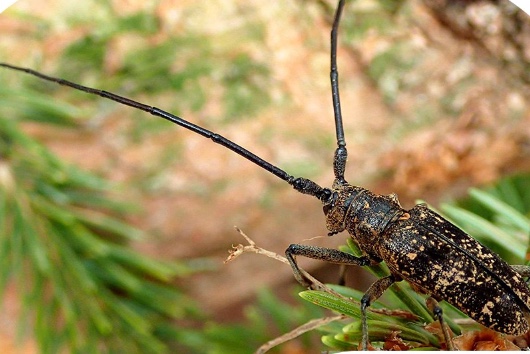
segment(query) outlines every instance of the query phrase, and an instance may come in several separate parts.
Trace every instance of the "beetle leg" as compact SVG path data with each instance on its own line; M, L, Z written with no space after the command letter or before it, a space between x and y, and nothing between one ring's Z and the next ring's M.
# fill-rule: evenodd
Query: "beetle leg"
M346 273L347 269L346 265L342 265L340 266L339 275L339 279L337 283L339 285L344 286L346 283Z
M443 316L443 311L438 302L433 297L429 297L426 301L427 306L432 313L435 319L439 321L442 331L445 342L447 346L447 350L454 351L454 349L448 327L445 323Z
M312 288L312 282L305 278L301 272L295 258L297 256L303 256L308 258L315 259L337 264L352 265L364 266L372 263L368 256L357 257L345 252L339 250L327 248L305 245L291 244L285 252L287 258L293 270L294 275L297 281L304 287Z
M371 285L363 296L361 300L361 314L362 336L362 350L365 351L367 350L369 338L368 335L367 314L366 311L372 302L378 299L384 292L389 287L395 282L396 282L396 278L391 275L386 277L379 279Z

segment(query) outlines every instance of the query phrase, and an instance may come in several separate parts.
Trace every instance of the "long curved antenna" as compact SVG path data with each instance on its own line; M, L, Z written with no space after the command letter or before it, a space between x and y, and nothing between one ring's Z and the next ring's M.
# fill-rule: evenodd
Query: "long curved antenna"
M335 123L337 143L337 147L334 158L334 173L337 181L344 182L344 175L347 157L347 152L342 119L339 90L338 78L337 59L337 41L339 24L345 2L344 0L340 0L336 10L331 33L331 56L330 75Z
M236 153L292 185L294 189L302 193L314 196L320 199L327 197L328 193L327 189L321 187L312 181L301 177L296 178L274 165L264 160L255 154L224 137L218 134L187 121L177 116L155 107L144 104L110 92L81 85L67 80L46 75L34 70L0 62L0 66L32 75L44 80L52 82L94 95L102 97L146 112L169 121L212 140L212 141L225 147Z

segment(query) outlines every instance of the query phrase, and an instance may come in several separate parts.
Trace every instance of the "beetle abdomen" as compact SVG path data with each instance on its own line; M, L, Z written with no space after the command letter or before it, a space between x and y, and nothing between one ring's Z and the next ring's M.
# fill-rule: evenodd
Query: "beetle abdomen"
M409 211L410 219L395 221L381 236L378 252L392 271L398 274L409 282L416 285L435 297L449 302L478 322L497 331L509 334L521 334L527 332L530 328L527 317L530 312L530 292L522 277L497 255L464 232L424 205L417 205Z

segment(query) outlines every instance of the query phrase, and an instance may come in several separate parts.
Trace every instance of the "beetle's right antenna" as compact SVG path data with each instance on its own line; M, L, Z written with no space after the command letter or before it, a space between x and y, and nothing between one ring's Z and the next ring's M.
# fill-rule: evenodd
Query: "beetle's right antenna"
M342 12L346 0L340 0L336 10L331 33L331 63L330 74L335 124L336 129L337 147L334 158L334 172L336 180L340 182L345 182L344 176L347 157L347 152L342 119L338 81L337 56L337 43L338 29Z

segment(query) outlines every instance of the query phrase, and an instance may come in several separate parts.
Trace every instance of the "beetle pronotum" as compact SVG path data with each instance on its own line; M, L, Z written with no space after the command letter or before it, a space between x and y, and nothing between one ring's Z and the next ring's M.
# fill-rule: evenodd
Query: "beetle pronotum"
M350 185L344 178L347 157L346 142L343 126L338 85L337 54L337 33L345 0L339 0L331 33L331 82L337 146L333 163L335 179L331 188L323 188L307 178L293 176L235 143L222 136L160 109L105 91L88 87L6 63L0 63L2 67L24 72L40 78L121 103L162 118L210 139L245 158L286 182L299 192L319 199L322 203L330 236L346 230L363 251L363 256L358 257L333 249L293 244L287 248L286 253L297 281L310 289L314 285L301 273L295 256L302 256L334 263L361 266L385 261L391 272L389 276L377 280L368 290L361 301L362 325L362 348L367 349L369 340L366 316L366 309L393 283L404 280L410 283L416 291L430 295L434 299L447 301L461 310L478 322L499 332L510 334L521 334L530 330L530 292L521 275L529 276L528 267L511 267L498 256L426 206L421 204L407 210L403 209L395 195L384 196L375 194L361 187ZM435 315L442 323L443 317L440 308L436 306Z

